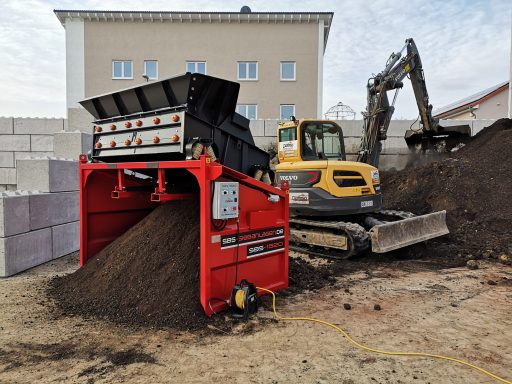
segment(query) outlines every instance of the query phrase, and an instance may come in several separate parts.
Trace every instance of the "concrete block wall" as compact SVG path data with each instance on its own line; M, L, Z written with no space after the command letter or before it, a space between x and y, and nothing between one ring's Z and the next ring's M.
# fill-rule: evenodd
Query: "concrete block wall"
M19 188L12 192L0 192L0 277L8 277L58 257L66 255L79 249L79 203L78 180L78 161L44 155L38 158L23 158L21 154L15 152L13 156L16 167L9 180ZM88 151L93 136L78 132L59 132L52 137L52 151L47 154L57 153L64 157L78 158L79 154ZM43 148L47 141L38 135L28 135L34 143L39 141L39 148ZM29 155L34 156L34 152L26 151Z
M75 251L79 249L79 227L78 158L79 154L88 152L92 144L92 135L77 131L73 132L66 131L68 122L64 119L32 119L0 117L0 277L10 276L40 264Z
M66 119L58 118L24 118L0 117L0 191L16 190L16 160L30 157L53 156L54 148L54 134L63 131L67 125Z
M42 193L38 191L16 191L0 193L0 277L10 276L53 259L75 251L79 248L79 217L78 192Z

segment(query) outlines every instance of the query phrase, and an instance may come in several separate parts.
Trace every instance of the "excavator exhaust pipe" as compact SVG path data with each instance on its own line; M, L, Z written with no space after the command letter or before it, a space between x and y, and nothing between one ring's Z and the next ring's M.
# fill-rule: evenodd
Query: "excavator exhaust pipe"
M372 251L376 253L384 253L447 234L449 233L446 223L446 211L445 210L405 219L398 221L377 225L371 228L369 232L371 240Z

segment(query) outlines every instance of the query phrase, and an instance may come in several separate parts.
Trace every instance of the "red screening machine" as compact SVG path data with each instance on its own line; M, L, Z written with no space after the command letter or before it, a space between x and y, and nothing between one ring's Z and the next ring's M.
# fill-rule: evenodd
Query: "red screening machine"
M80 220L81 224L80 261L82 265L159 205L167 201L188 199L199 195L200 213L200 300L207 316L228 307L236 278L274 291L288 287L288 197L287 184L278 189L269 184L272 178L268 154L256 147L249 129L249 121L235 112L239 84L208 76L188 73L183 75L84 100L80 103L95 117L92 149L89 154L80 156Z

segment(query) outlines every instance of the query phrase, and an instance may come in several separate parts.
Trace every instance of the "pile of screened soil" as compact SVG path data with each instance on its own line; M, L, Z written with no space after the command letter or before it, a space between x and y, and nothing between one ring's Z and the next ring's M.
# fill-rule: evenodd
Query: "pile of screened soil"
M131 325L169 326L181 329L193 329L205 325L206 317L200 304L199 298L199 205L194 199L189 201L171 202L160 206L101 251L82 268L71 274L53 279L50 284L50 293L64 312L86 316L96 316Z
M409 168L396 172L383 172L382 177L382 188L385 209L396 209L409 211L420 215L441 210L447 210L447 223L451 234L413 247L409 247L406 251L427 256L435 253L442 257L477 258L497 258L504 254L512 254L512 245L510 241L512 237L512 156L512 119L501 119L480 132L460 150L452 153L446 159L416 168Z
M142 220L106 247L83 267L71 274L54 278L51 282L48 290L50 295L64 313L86 317L99 317L130 326L168 327L179 330L194 330L205 329L208 324L224 330L229 330L234 323L224 316L206 317L199 299L199 203L195 201L168 202L157 208ZM325 273L319 273L305 261L300 259L290 259L289 269L290 277L290 295L320 288L333 280Z

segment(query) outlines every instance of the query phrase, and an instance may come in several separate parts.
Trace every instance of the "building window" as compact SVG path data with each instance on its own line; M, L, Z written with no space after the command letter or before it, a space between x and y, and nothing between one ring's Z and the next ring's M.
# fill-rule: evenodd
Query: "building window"
M158 78L158 62L155 60L147 60L145 61L144 62L144 75L148 77L148 79L153 80Z
M291 104L283 104L281 105L280 106L280 119L283 120L289 120L291 116L295 116L295 105Z
M198 73L206 75L206 61L187 61L186 66L186 72L194 73Z
M112 78L115 79L133 79L133 74L132 67L133 65L131 60L129 61L118 61L114 60L112 63Z
M296 63L294 62L281 62L280 65L280 80L283 81L295 81L296 79Z
M256 62L238 62L238 77L237 75L238 80L240 80L253 81L258 80L258 63Z
M248 119L257 119L257 105L255 104L238 104L237 107L237 113L247 118Z

